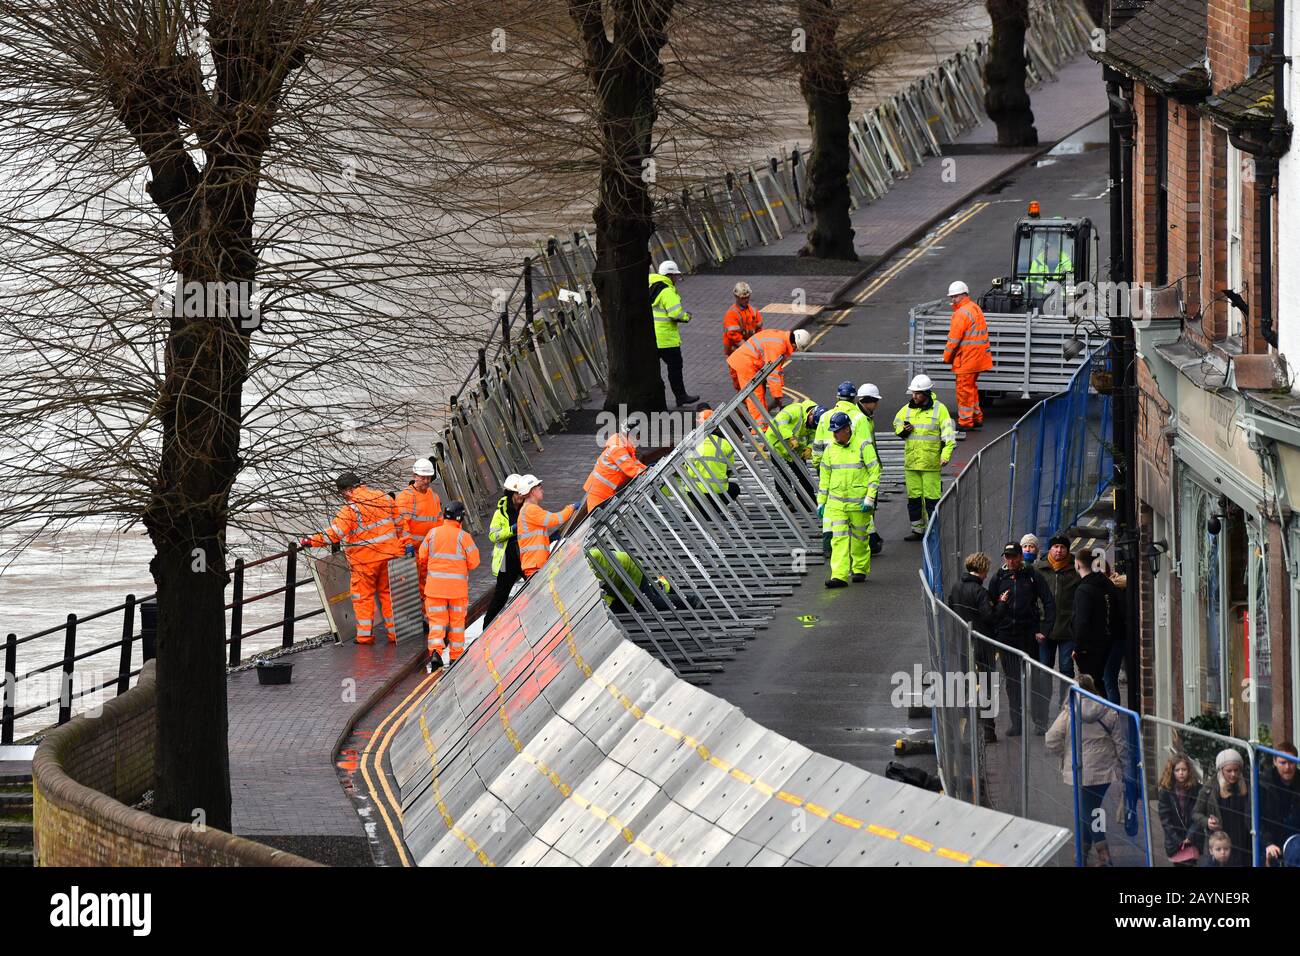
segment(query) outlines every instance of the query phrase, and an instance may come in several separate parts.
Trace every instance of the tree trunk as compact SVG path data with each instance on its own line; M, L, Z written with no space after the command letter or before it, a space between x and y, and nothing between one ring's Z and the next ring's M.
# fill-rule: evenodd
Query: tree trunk
M239 290L232 305L252 306L258 261L253 232L259 176L280 91L287 75L302 64L303 53L282 21L250 19L248 10L236 5L215 9L207 22L216 70L214 119L202 132L206 162L200 172L179 137L180 118L189 115L202 94L197 61L176 60L154 77L156 89L132 90L117 103L118 115L149 162L152 177L146 188L171 227L173 271L186 281L169 320L163 379L153 413L161 427L161 450L151 496L142 518L157 552L150 565L158 589L157 676L157 739L154 774L154 815L226 831L231 827L225 651L225 545L230 491L242 465L239 455L243 385L247 376L250 338L256 324L248 314L231 314L216 302L223 289Z
M652 412L666 409L648 290L651 261L648 244L655 227L650 186L654 180L652 134L657 115L657 95L664 76L659 54L667 40L667 26L674 0L610 0L611 40L600 0L569 0L569 13L584 38L584 67L595 96L602 152L599 197L594 213L597 249L595 287L600 303L610 365L605 409Z
M1026 85L1025 35L1029 24L1028 0L988 0L987 7L992 23L992 34L989 57L985 71L987 90L985 98L986 111L997 126L999 147L1037 146L1038 138Z
M799 0L801 24L806 33L807 48L801 58L800 89L807 106L812 138L812 153L808 166L810 183L804 202L813 216L806 242L798 255L826 259L857 260L852 226L849 169L851 158L849 139L851 100L845 65L836 38L840 20L830 0Z

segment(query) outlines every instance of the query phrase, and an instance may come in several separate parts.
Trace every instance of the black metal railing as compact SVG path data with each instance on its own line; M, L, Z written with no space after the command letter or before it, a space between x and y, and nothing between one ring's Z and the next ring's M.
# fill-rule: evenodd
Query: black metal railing
M140 643L139 666L155 657L157 607L155 593L139 598L129 593L123 603L85 616L69 614L64 623L21 637L11 631L5 639L3 707L0 711L0 743L12 744L18 721L57 707L57 724L71 720L74 702L92 694L98 694L115 686L115 695L124 693L141 668L135 664L135 644ZM226 639L229 666L236 666L243 658L243 641L248 638L280 628L282 648L294 645L296 622L325 614L325 607L297 613L297 588L314 583L311 575L298 577L298 547L296 543L286 550L248 562L241 558L234 562L231 578L231 601L224 606L230 613L229 635ZM118 663L115 675L88 688L72 689L79 663L117 649ZM85 624L119 613L123 616L120 639L78 651L78 631ZM283 559L286 565L283 585L248 597L243 594L246 570ZM63 639L62 657L19 674L19 649L42 639L56 639L61 632ZM60 673L58 693L19 709L18 700L19 685L56 671ZM245 631L243 627L244 608L272 598L283 594L283 613L279 620ZM136 627L137 609L139 620L138 633Z

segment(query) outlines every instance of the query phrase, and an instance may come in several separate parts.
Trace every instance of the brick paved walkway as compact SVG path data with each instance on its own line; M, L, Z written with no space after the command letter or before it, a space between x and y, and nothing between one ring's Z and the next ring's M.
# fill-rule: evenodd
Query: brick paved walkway
M359 647L350 644L296 653L293 684L283 687L260 687L252 670L231 675L229 692L231 765L236 832L326 863L370 864L366 827L340 783L334 747L362 700L400 674L418 652L414 645ZM947 213L1029 159L1031 152L987 149L993 129L987 123L973 131L952 149L956 181L944 181L942 164L933 158L879 201L856 211L854 221L862 264L817 263L795 257L803 236L792 235L770 246L756 248L717 269L685 278L683 300L696 319L683 328L686 383L706 400L721 401L733 392L721 353L721 318L731 301L730 288L741 275L754 287L754 302L764 310L766 327L791 328L805 316L786 305L799 297L814 307L829 304L835 291L867 265L889 255ZM1099 67L1085 58L1068 65L1059 78L1032 93L1041 140L1049 145L1104 113L1105 101ZM546 479L546 504L555 511L581 496L581 485L598 452L589 422L604 398L597 394L575 418L575 431L546 435L544 452L533 455L533 471ZM896 588L900 612L912 607L920 620L914 572L877 591L877 599ZM489 545L484 534L478 542L485 561L471 577L471 593L478 595L490 587ZM839 347L871 347L871 325L864 325ZM356 679L355 698L344 698L343 681ZM745 655L753 665L761 665L756 647Z

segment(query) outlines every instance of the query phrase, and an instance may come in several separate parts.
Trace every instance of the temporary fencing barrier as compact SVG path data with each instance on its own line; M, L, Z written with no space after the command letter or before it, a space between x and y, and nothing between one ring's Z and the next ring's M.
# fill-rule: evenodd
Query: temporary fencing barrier
M1030 647L1010 646L977 630L946 605L946 596L959 580L965 556L978 551L996 557L1004 544L1031 530L1041 538L1068 530L1098 499L1111 478L1109 399L1089 389L1092 372L1106 353L1100 349L1085 360L1063 392L1038 403L1008 431L980 450L945 492L926 530L921 585L927 602L931 667L951 689L933 710L939 769L945 792L969 802L1074 830L1075 846L1058 849L1050 863L1069 866L1098 861L1097 843L1105 841L1107 858L1115 865L1168 865L1169 847L1160 823L1155 792L1163 765L1171 755L1187 755L1205 780L1213 779L1216 754L1227 748L1241 752L1249 799L1236 827L1253 844L1246 856L1260 866L1266 861L1266 839L1280 830L1268 796L1261 797L1261 777L1272 772L1272 761L1290 757L1260 745L1151 715L1141 715L1081 689L1074 680L1068 650L1029 640ZM1116 746L1116 775L1106 788L1094 784L1095 763L1086 762L1078 774L1080 734L1096 734L1099 723ZM1052 647L1058 660L1046 660L1046 647ZM985 739L987 723L997 739ZM1204 851L1204 830L1195 835ZM1007 734L1016 725L1023 733Z
M1043 315L1034 310L1024 313L985 313L994 368L979 374L980 392L1023 397L1053 395L1067 387L1091 350L1102 344L1100 338L1084 325L1063 316ZM951 366L943 362L952 314L945 300L938 300L918 305L909 311L909 347L913 360L909 366L909 376L924 372L936 383L955 384L955 378ZM1077 342L1077 353L1067 358L1066 345Z
M477 534L500 493L500 483L508 473L531 471L529 452L543 450L545 433L594 390L604 385L607 368L603 326L594 293L595 245L588 228L538 244L537 255L527 258L511 289L501 290L499 319L478 351L478 361L448 399L448 418L430 456L437 464L445 496L465 502L467 528ZM797 151L725 172L719 179L689 187L657 208L658 230L649 242L654 258L675 258L686 272L723 260L744 249L770 244L806 224L807 154ZM866 112L851 124L851 190L854 207L884 195L892 184L983 120L983 71L988 45L976 42ZM1035 81L1051 76L1065 60L1085 47L1093 27L1079 0L1053 0L1035 8L1027 42ZM285 619L245 632L239 616L244 605L312 583L310 576L297 581L293 549L248 563L247 568L289 557L289 574L286 586L245 601L242 595L243 560L232 566L231 663L238 662L242 640L278 627L284 631L286 645L293 642L293 622L324 611L295 614L288 599ZM10 634L7 657L28 641L67 635L67 658L78 660L75 615L69 623L21 638ZM901 444L882 431L878 444L888 487L898 484ZM81 618L82 623L123 613L124 633L133 629L137 601L129 596L125 604ZM125 678L113 684L124 691L138 669L129 656L130 640L98 645L95 654L123 648ZM57 696L17 716L13 706L6 708L5 732L12 736L15 720L58 705ZM61 663L23 675L7 665L11 700L17 682L65 666Z
M679 678L702 676L769 616L773 595L800 574L797 555L818 537L812 507L795 469L778 460L742 404L767 371L557 545L543 568L416 705L394 735L389 758L400 791L405 844L417 865L886 866L1036 865L1061 850L1069 832L903 784L816 753L755 723L734 706ZM739 497L734 501L695 486L705 438L732 443ZM628 552L642 574L640 583L623 571L617 553ZM640 586L665 573L672 579L670 591ZM587 555L594 548L605 554L612 576ZM688 568L690 584L674 576Z
M500 495L500 483L509 472L529 472L529 447L542 450L542 435L594 387L603 385L606 371L603 330L592 281L597 256L589 230L583 229L564 239L552 237L525 264L519 279L506 295L498 328L479 352L476 385L473 370L451 398L449 420L434 451L448 494L467 503L469 529L481 532L481 519ZM744 249L768 245L806 224L807 154L796 151L724 172L720 177L687 187L656 205L656 231L648 241L653 260L673 259L687 273L722 262ZM853 208L883 196L896 180L907 176L930 156L941 156L943 147L982 121L987 43L977 42L948 58L850 123L850 183ZM1035 7L1026 41L1035 83L1054 75L1063 62L1086 47L1094 26L1078 0L1055 0ZM1035 337L1035 354L1046 348L1060 355L1061 341ZM1065 383L1077 362L1062 363L1052 391ZM1005 376L998 370L981 378L983 387L996 388ZM1015 330L1030 352L1023 318ZM1022 387L1023 373L1009 387Z

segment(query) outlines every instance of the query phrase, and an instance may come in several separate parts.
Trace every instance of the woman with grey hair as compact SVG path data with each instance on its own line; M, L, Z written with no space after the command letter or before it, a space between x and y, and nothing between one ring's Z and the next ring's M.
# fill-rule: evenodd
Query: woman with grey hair
M1206 836L1218 830L1225 831L1233 844L1227 866L1248 867L1252 862L1251 807L1248 784L1245 778L1243 758L1237 750L1229 748L1218 752L1215 763L1215 773L1202 788L1192 815L1198 845L1204 853Z

